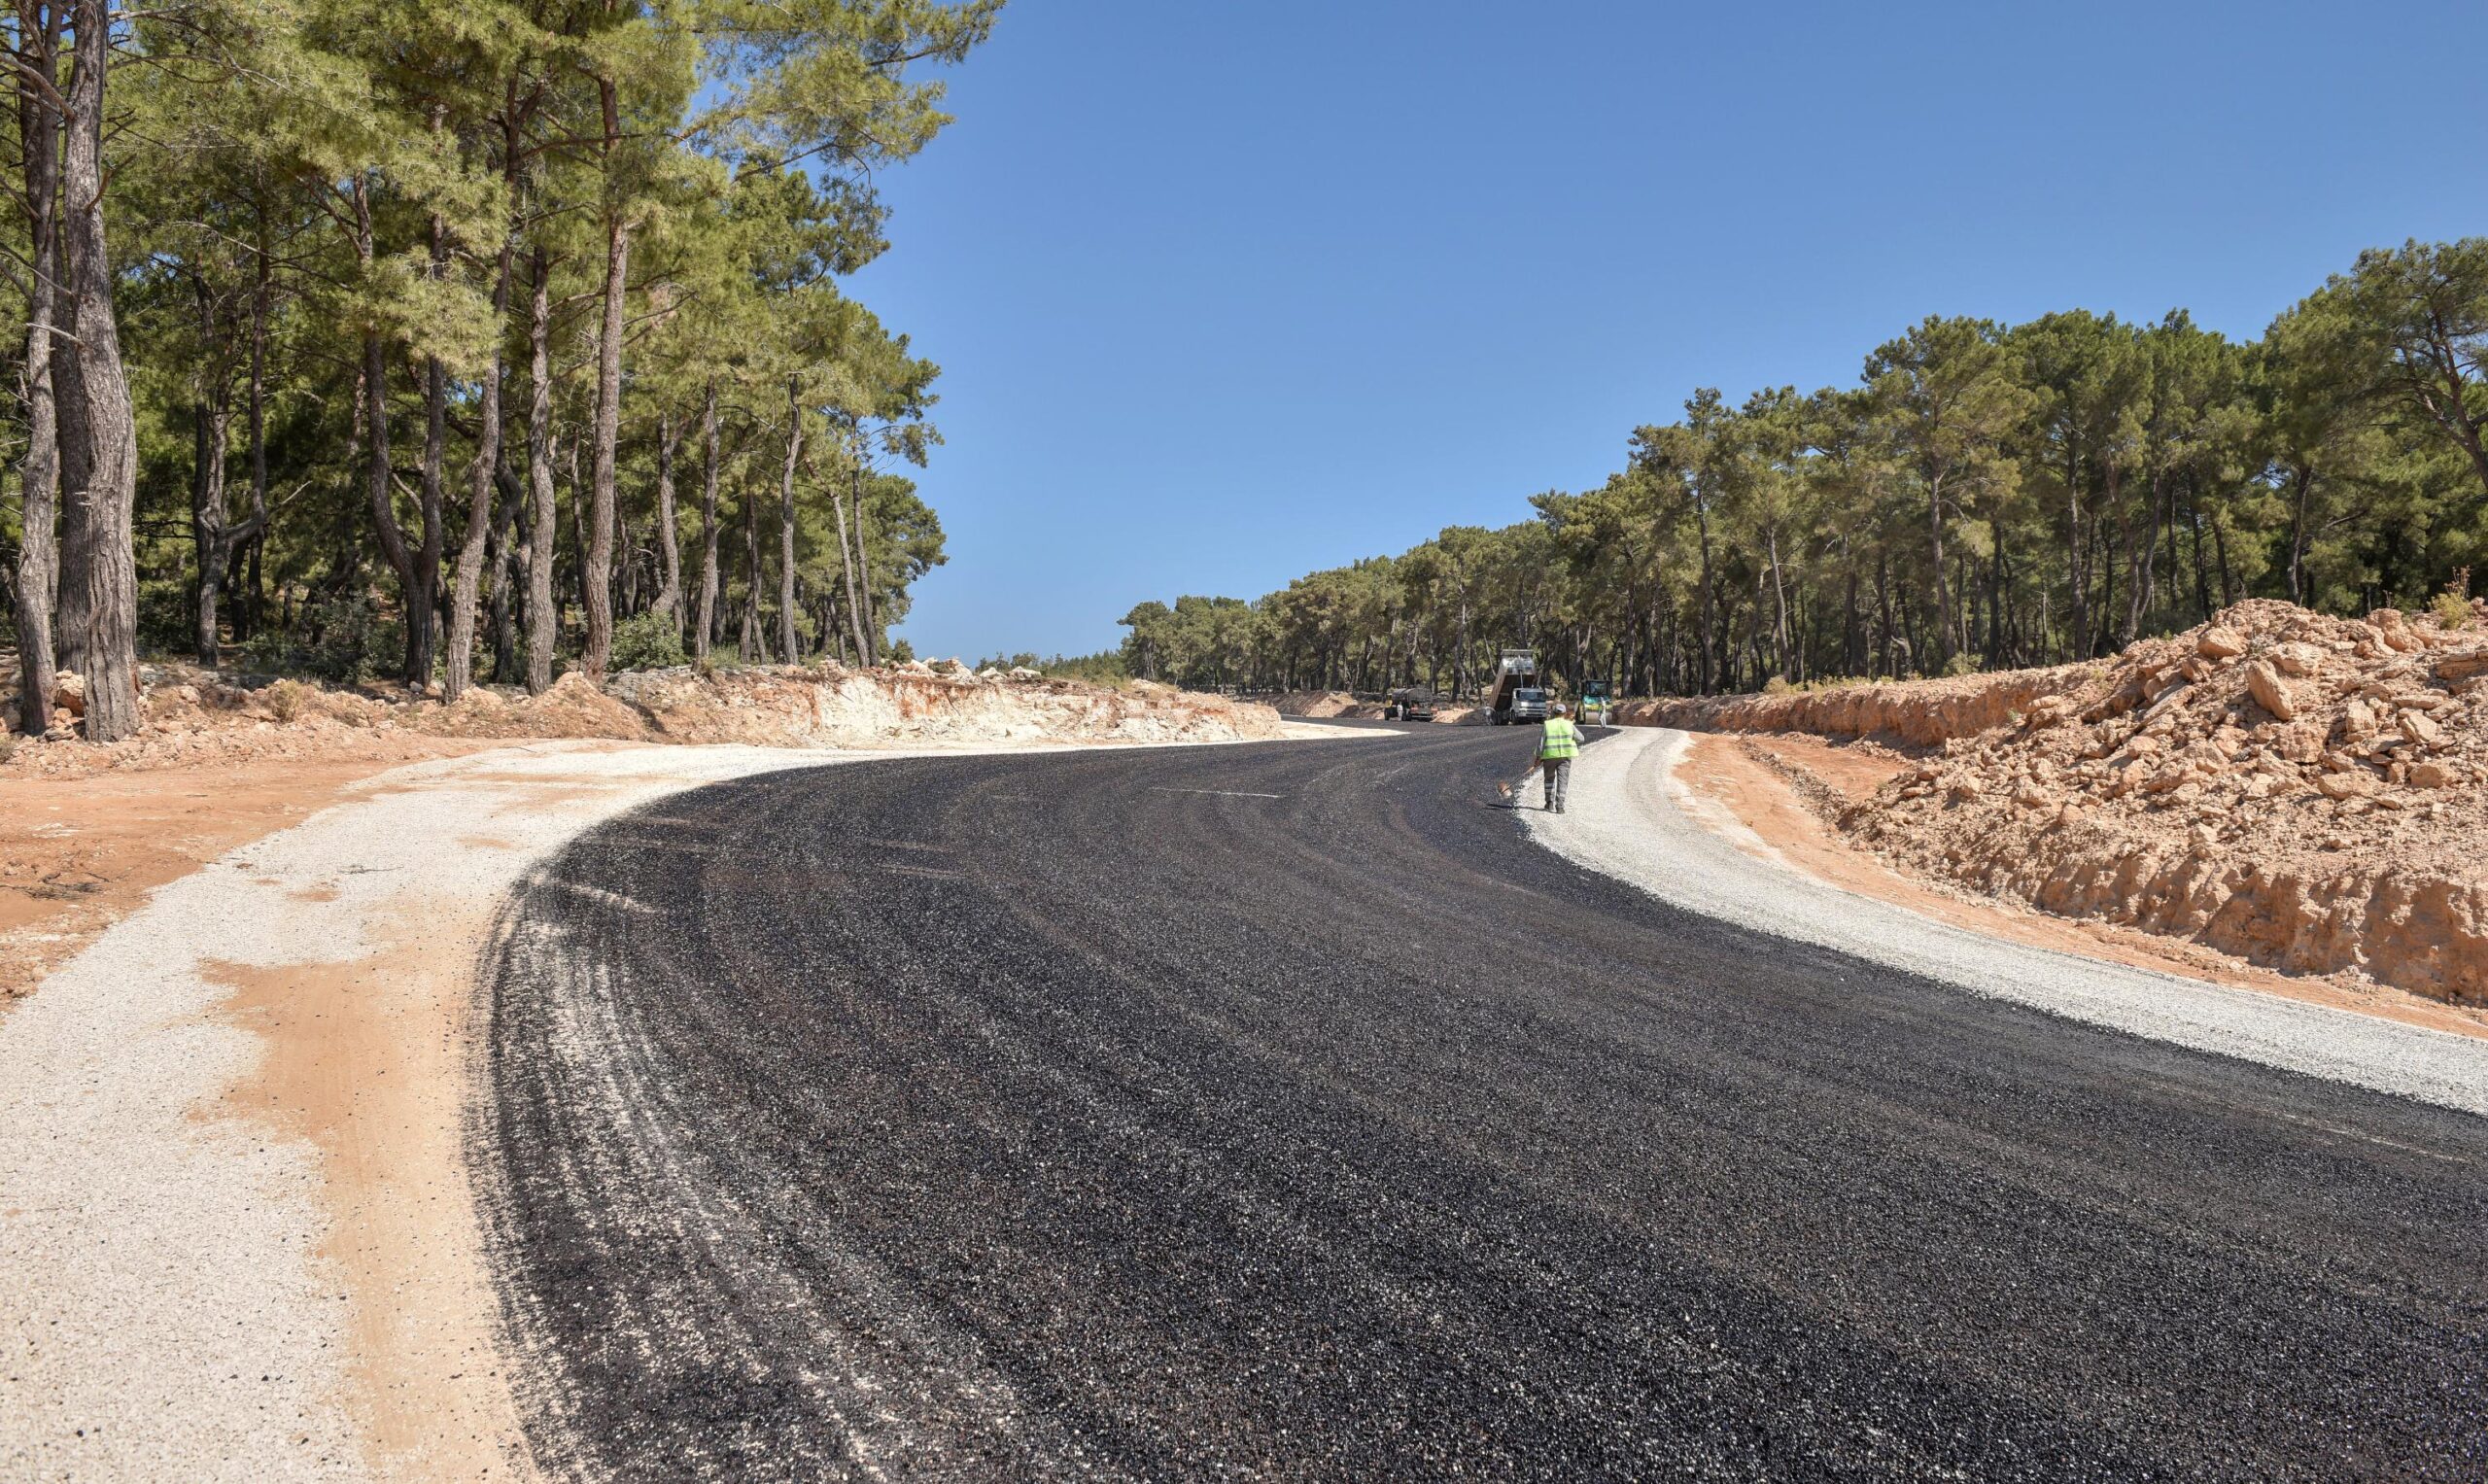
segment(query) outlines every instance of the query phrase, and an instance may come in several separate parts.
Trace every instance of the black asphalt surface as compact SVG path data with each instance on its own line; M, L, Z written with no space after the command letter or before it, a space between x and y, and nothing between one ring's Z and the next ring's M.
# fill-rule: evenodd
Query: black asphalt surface
M1673 911L1537 848L1488 793L1526 754L1518 734L1423 727L1404 737L1190 749L900 760L758 777L680 795L582 837L510 903L488 973L490 1095L473 1140L533 1442L554 1474L594 1478L2488 1479L2488 1121L2094 1029Z

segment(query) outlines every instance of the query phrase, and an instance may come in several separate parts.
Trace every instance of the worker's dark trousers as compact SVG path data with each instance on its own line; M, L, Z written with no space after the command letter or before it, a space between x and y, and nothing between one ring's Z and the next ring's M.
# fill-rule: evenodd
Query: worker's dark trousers
M1566 798L1571 759L1539 759L1539 766L1542 776L1546 807L1551 810L1563 808Z

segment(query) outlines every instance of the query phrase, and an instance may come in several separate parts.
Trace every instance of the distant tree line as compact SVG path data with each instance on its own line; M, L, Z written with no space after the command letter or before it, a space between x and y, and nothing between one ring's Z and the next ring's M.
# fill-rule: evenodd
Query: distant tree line
M732 648L740 658L881 657L915 578L943 558L941 526L897 467L924 460L935 368L837 286L887 245L874 172L916 155L948 121L930 69L960 60L989 33L1000 0L15 0L0 17L13 107L0 121L0 261L7 269L0 541L0 616L25 674L19 726L42 730L55 666L87 676L87 736L109 741L137 725L132 670L141 648L401 678L458 692L484 676L543 690L563 663L590 673Z
M2488 238L2370 251L2244 345L2199 328L2181 310L2148 326L2074 310L2017 325L1933 317L1876 349L1852 388L1760 390L1738 404L1700 389L1676 421L1633 431L1624 467L1595 489L1532 496L1533 517L1503 528L1452 527L1405 553L1311 573L1257 601L1193 597L1133 607L1122 652L1131 673L1202 686L1473 689L1500 645L1532 645L1566 678L1609 677L1634 693L1707 693L1851 676L1903 676L2050 664L2108 653L2143 635L2190 625L2247 596L2277 596L2336 612L2427 604L2478 562L2488 507Z
M1112 684L1131 678L1129 669L1121 650L1106 650L1095 653L1076 656L1062 655L1041 656L1030 650L991 656L978 663L976 670L995 669L1007 672L1019 668L1030 669L1050 676L1059 676Z

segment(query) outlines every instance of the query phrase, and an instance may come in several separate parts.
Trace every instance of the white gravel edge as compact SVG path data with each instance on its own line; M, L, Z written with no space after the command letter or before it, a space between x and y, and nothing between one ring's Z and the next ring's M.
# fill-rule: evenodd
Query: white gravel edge
M605 748L556 742L396 768L355 786L345 801L162 887L0 1020L0 1479L211 1480L370 1479L383 1462L372 1459L345 1401L351 1344L341 1278L317 1251L328 1225L320 1153L306 1141L234 1115L218 1100L258 1063L261 1038L217 1015L230 992L208 978L212 960L265 967L356 958L397 939L409 914L446 899L492 904L567 839L627 810L683 789L767 772L900 755L726 746Z
M351 1345L342 1282L318 1251L328 1223L318 1149L221 1107L218 1100L259 1063L261 1038L217 1015L230 991L210 979L211 962L265 967L357 959L400 939L409 915L448 899L490 907L571 837L629 810L682 790L776 771L914 757L1243 744L1221 742L992 742L851 750L538 742L396 768L356 784L340 803L164 886L0 1019L0 1479L363 1480L402 1460L373 1460L345 1402ZM1286 740L1332 741L1361 735L1335 728L1288 727Z
M1829 884L1782 859L1723 807L1692 794L1674 775L1691 738L1673 728L1622 728L1608 734L1574 763L1567 812L1559 817L1531 807L1524 815L1532 839L1581 867L1622 880L1673 905L1794 941L1827 948L1971 991L2034 1007L2084 1022L2477 1114L2488 1114L2488 1042L2343 1010L1993 939Z

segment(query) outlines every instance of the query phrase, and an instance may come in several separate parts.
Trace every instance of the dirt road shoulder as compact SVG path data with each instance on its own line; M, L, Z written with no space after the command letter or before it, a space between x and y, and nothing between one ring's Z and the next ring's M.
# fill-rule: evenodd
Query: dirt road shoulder
M529 1475L464 1153L480 1033L472 969L502 901L533 864L589 826L674 792L734 777L932 751L1095 749L1099 743L1041 741L871 751L554 742L473 749L363 777L363 764L271 764L294 773L193 777L177 769L40 781L31 796L48 805L21 833L35 849L73 840L116 873L69 912L28 918L63 960L0 1023L0 1477L495 1479ZM1281 735L1338 741L1337 729L1300 726Z
M227 759L205 765L108 772L66 779L15 772L0 777L0 1016L56 967L73 957L108 926L144 905L151 892L241 846L296 824L340 800L355 783L410 762L462 755L508 743L399 736L383 745L323 757L275 756Z
M824 752L550 743L421 763L344 788L336 805L163 886L0 1018L0 1346L14 1404L0 1411L0 1476L100 1478L500 1478L525 1474L508 1384L496 1360L493 1302L462 1158L472 962L500 899L531 862L587 825L655 797L715 779L842 761Z
M1686 785L1678 774L1693 738L1671 728L1623 728L1585 750L1575 768L1569 813L1559 816L1533 811L1523 816L1533 838L1575 863L1632 884L1670 905L2113 1030L2472 1112L2488 1113L2488 1040L2218 983L2199 976L2133 967L2089 952L2038 947L1829 882L1794 865L1727 808ZM1824 994L1840 993L1835 971L1816 986Z
M1693 736L1675 778L1695 797L1726 812L1699 810L1695 815L1716 826L1730 816L1744 830L1728 832L1732 841L1847 891L1900 906L1951 924L2012 942L2305 1001L2469 1036L2488 1037L2488 1010L2449 1003L2346 976L2285 975L2205 946L2102 922L2056 916L1906 875L1852 844L1825 819L1817 802L1855 802L1912 765L1908 759L1871 746L1790 734Z

